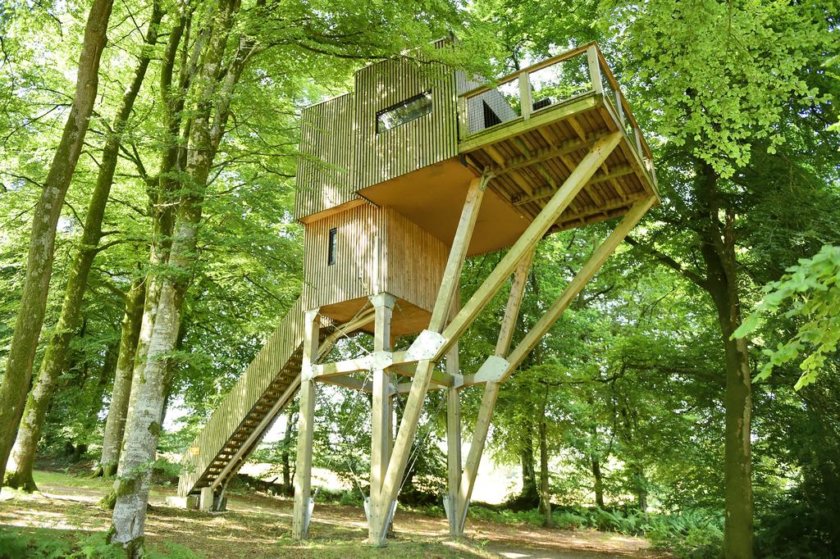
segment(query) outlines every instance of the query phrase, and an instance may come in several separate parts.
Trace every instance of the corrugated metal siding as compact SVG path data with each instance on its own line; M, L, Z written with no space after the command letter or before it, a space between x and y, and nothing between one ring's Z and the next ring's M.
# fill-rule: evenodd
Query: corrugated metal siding
M297 167L297 192L295 204L295 218L298 219L342 204L355 199L355 182L353 178L354 145L355 139L353 128L355 104L353 94L346 94L303 109L301 117L300 155Z
M455 81L454 72L439 65L426 64L407 58L384 61L359 70L356 75L355 91L356 107L356 151L355 168L356 188L361 189L399 176L431 164L446 160L457 155L457 125ZM376 130L377 113L426 91L431 91L432 112L409 122L378 134Z

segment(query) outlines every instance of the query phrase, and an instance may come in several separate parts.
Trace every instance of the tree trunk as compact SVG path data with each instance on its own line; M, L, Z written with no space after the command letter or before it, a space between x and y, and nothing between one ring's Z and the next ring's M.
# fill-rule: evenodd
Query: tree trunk
M145 517L151 478L151 465L155 456L165 395L164 388L168 357L177 344L184 297L197 259L196 244L205 192L211 167L228 118L233 90L253 49L253 43L244 37L240 39L239 46L228 67L221 67L225 49L239 4L238 0L220 0L217 13L213 18L209 38L197 82L199 89L192 124L183 197L178 208L166 272L159 277L160 292L142 373L132 385L123 452L119 463L116 487L116 499L110 540L124 548L129 558L143 555L143 540Z
M125 428L125 420L127 412L132 381L134 360L143 312L145 293L145 284L141 281L135 281L126 297L126 308L122 323L119 354L109 409L104 432L102 451L98 474L107 477L113 476L116 472Z
M292 472L290 456L290 451L294 434L294 419L295 415L291 405L286 415L286 427L282 443L281 459L283 483L283 493L288 497L293 496L292 476Z
M733 340L732 335L742 322L738 287L737 258L735 246L734 212L723 203L717 190L717 175L709 164L701 164L698 176L698 202L705 214L707 226L701 229L701 251L706 269L707 281L706 287L712 298L717 312L725 352L726 386L724 399L725 415L725 503L724 554L727 559L751 559L753 554L753 498L751 480L751 411L752 407L751 374L747 342L744 338ZM724 222L719 221L721 210L725 215Z
M158 26L164 14L159 2L155 2L145 39L144 49L131 84L123 97L120 109L114 121L112 133L108 135L103 150L95 187L90 200L79 248L69 275L59 320L46 348L39 372L26 404L12 456L14 469L10 468L7 481L9 485L31 491L36 489L32 476L36 448L41 436L45 415L56 389L56 380L66 368L67 356L80 316L89 273L98 250L102 229L102 223L116 168L122 133L129 118L149 65L152 46L156 43Z
M66 194L81 151L98 90L98 74L101 55L106 43L106 33L112 7L112 0L94 0L87 20L81 54L79 59L76 88L71 108L42 192L33 214L26 274L0 393L0 480L4 479L6 463L16 437L31 379L33 364L45 312L53 261L56 228Z
M511 506L517 510L529 510L539 506L539 492L537 486L535 462L533 443L533 423L529 420L525 420L520 432L521 441L520 456L520 462L522 474L522 480L523 484L521 493L511 502Z
M591 454L591 469L594 480L594 489L596 505L601 508L605 506L604 501L603 478L599 457L595 454Z
M547 435L547 423L546 412L548 395L548 391L546 390L542 401L540 417L538 427L539 443L540 465L540 509L544 517L543 525L550 528L553 524L551 505L550 481L549 476L549 459Z

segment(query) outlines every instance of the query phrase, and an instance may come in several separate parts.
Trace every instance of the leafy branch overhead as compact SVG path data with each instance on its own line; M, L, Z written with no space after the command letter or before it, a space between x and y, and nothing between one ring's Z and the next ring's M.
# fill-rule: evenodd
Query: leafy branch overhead
M780 315L795 322L795 334L786 341L780 343L774 348L765 348L761 351L767 359L755 380L766 380L775 368L802 358L799 366L802 373L795 385L798 390L816 381L820 374L827 369L835 372L837 364L831 357L840 342L840 246L825 245L813 258L799 260L798 264L789 268L780 280L769 283L764 289L765 294L753 311L732 336L742 338L755 334L763 327L772 327L777 325L774 317Z

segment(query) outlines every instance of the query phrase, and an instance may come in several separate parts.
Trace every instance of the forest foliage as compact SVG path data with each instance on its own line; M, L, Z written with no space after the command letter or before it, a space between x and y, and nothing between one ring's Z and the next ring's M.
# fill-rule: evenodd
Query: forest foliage
M292 219L300 110L350 88L352 72L365 64L420 48L420 54L479 76L499 75L591 40L599 41L654 152L662 199L502 389L488 448L494 460L517 467L521 480L508 508L558 525L601 527L649 535L687 556L829 556L840 547L840 353L840 179L838 13L836 0L697 2L606 0L429 2L126 0L113 4L88 130L57 223L54 258L40 336L30 367L36 384L48 358L47 345L64 334L67 343L44 410L37 455L99 461L132 286L144 281L172 285L179 319L171 335L159 401L164 428L157 449L175 455L181 453L297 297L302 287L302 227ZM24 289L32 227L71 108L91 1L34 2L15 0L0 4L0 368L6 370ZM364 492L367 486L370 402L358 394L326 389L320 393L315 458ZM532 325L578 270L607 230L599 225L553 235L540 245L524 299L519 335ZM437 504L446 478L444 398L431 394L406 487L420 504ZM462 369L475 369L492 349L504 304L504 292L488 306L461 344ZM84 232L110 141L117 149L99 231L92 241ZM288 479L294 464L294 430L257 452ZM85 249L92 255L75 322L63 322L66 293ZM201 176L192 160L166 167L166 150L199 153L201 122L215 142ZM461 277L462 298L474 291L501 255L491 254L469 260ZM174 222L195 226L178 261L155 260L180 234L163 226L171 208ZM120 121L127 91L144 57L149 65L133 104ZM480 403L480 390L466 390L463 399L467 435ZM429 42L451 34L459 47L435 52ZM170 78L164 72L170 42L177 46ZM210 63L213 32L218 34L218 67Z

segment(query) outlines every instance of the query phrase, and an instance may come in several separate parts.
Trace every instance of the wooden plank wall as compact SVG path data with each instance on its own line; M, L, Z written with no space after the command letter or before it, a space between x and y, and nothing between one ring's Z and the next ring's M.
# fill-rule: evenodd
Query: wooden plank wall
M385 290L399 298L403 299L431 312L435 302L449 252L448 247L441 241L393 209L386 209L386 238L385 242L386 252L383 260L383 276Z
M358 190L458 155L457 137L456 89L454 72L440 65L426 64L407 58L400 58L385 61L365 67L357 72L355 83L356 140L355 177ZM433 109L429 114L389 130L376 133L377 113L425 91L431 91Z
M305 226L305 294L304 308L314 308L368 296L385 291L430 311L433 307L448 255L448 249L446 245L395 210L378 208L370 203L327 216ZM336 227L336 263L328 266L329 231Z
M352 131L353 127L355 106L353 94L346 94L303 109L301 117L300 155L297 166L297 190L294 215L296 219L338 206L355 198L355 182L353 178L354 143L355 137Z
M367 203L338 213L331 214L305 226L304 249L304 309L310 309L370 295L381 285L381 273L377 266L383 259L376 256L380 250L379 237L383 227L383 213L375 205ZM337 232L334 266L328 265L329 231L335 227Z
M184 457L182 473L179 482L179 493L183 496L187 495L230 438L244 417L256 403L302 342L303 338L303 314L302 299L298 299L283 319L257 355L221 403L213 412L206 425L189 447Z

